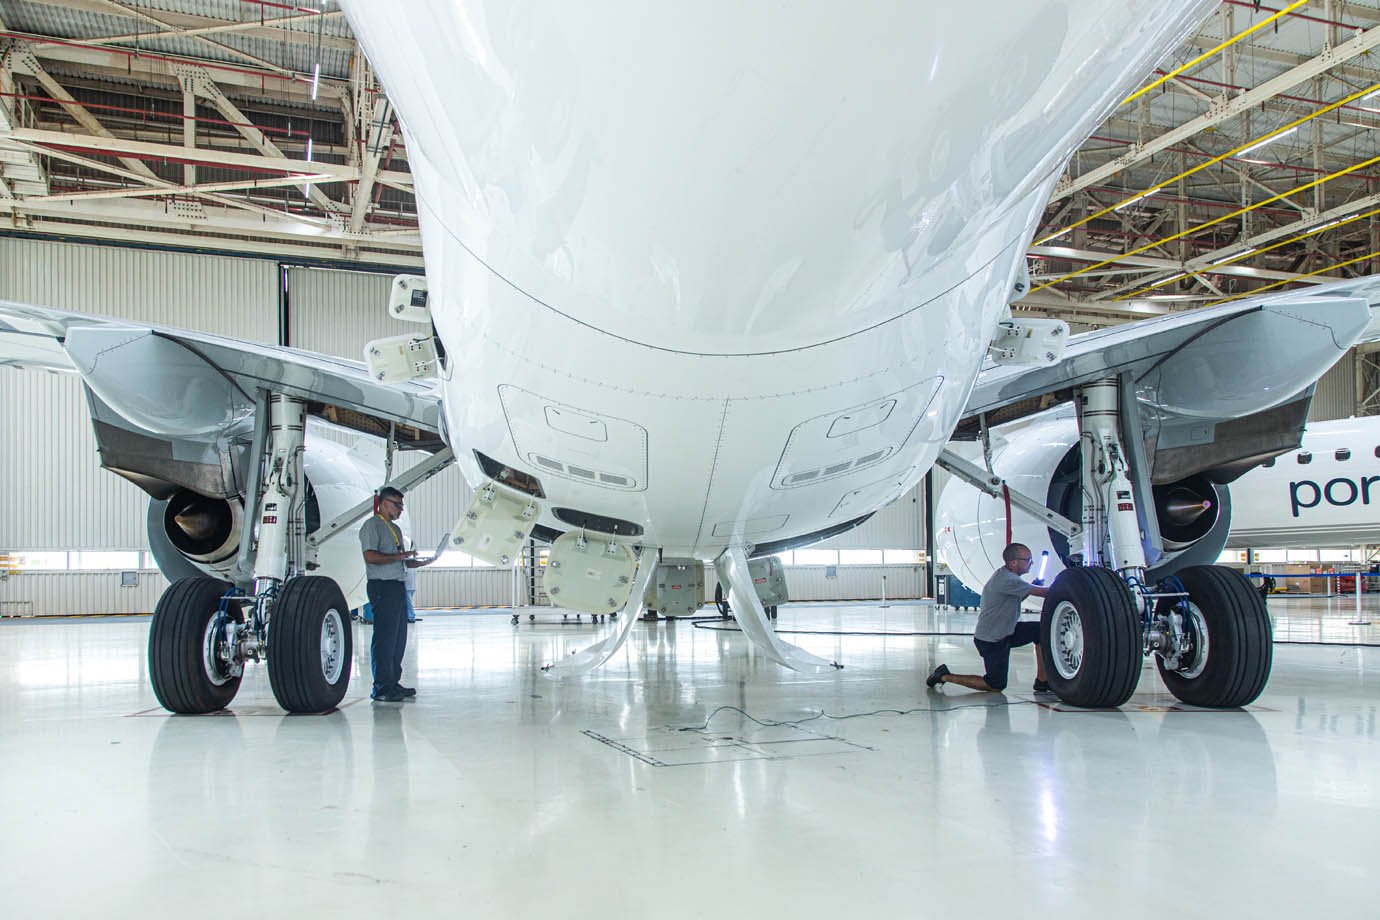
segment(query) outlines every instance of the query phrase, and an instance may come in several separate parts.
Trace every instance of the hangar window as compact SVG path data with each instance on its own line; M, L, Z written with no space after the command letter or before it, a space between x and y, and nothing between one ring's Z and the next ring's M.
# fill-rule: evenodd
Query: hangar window
M1311 463L1312 457L1311 452L1300 452L1297 456L1297 462L1300 464L1306 464Z
M1351 455L1350 449L1343 448L1335 451L1334 457L1338 461L1345 461L1350 459Z
M438 569L455 568L491 567L491 564L474 558L465 553L457 551L444 551L437 558L435 565Z
M68 562L66 551L19 551L9 554L8 560L16 571L59 571L66 570Z
M786 566L822 566L836 565L840 566L863 565L910 565L925 564L925 555L922 550L910 549L822 550L808 549L782 552L773 554Z
M134 570L139 568L139 553L135 551L71 551L68 558L68 571L99 571Z

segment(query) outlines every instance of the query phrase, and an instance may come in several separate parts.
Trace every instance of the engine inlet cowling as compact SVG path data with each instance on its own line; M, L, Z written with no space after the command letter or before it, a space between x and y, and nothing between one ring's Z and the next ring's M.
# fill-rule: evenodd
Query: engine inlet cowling
M209 497L184 489L168 500L163 517L164 531L175 548L190 560L213 565L233 557L238 551L243 520L242 508L239 502Z

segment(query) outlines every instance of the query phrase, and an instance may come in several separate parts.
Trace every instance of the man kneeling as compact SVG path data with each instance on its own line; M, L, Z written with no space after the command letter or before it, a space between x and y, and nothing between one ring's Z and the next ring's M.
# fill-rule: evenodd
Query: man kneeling
M951 673L945 664L939 664L925 682L930 689L941 683L954 683L977 691L1000 692L1007 687L1010 649L1026 645L1034 645L1037 673L1033 688L1034 692L1047 692L1051 689L1045 679L1044 667L1039 645L1040 626L1037 622L1020 622L1022 601L1028 596L1046 597L1047 588L1026 582L1020 577L1031 569L1033 555L1027 546L1013 542L1003 550L1004 567L994 573L982 590L979 615L974 634L974 643L984 661L986 672L983 676Z

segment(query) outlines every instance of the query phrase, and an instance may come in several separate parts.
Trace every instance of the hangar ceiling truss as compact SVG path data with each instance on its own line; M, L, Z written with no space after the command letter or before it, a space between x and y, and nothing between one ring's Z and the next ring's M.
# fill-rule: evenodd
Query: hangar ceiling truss
M336 3L321 0L0 0L0 222L22 231L392 264L420 264L420 241L405 145L392 111ZM1380 270L1380 0L1224 0L1214 14L1082 145L1057 186L1029 252L1033 289L1016 309L1092 327L1229 300L1257 290L1279 290Z
M63 235L394 265L420 265L420 239L404 144L390 107L340 11L331 4L228 0L0 0L0 216L12 229Z
M1272 292L1380 271L1380 3L1337 0L1269 2L1226 0L1192 37L1113 113L1074 156L1053 195L1029 252L1032 289L1017 309L1097 325L1224 302L1256 292Z

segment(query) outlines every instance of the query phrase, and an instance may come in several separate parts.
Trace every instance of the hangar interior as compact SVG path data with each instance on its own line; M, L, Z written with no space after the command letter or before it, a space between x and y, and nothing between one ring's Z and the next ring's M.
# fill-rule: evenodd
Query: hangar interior
M936 607L923 483L850 532L784 557L792 601L779 622L808 649L849 662L842 676L807 682L750 656L715 624L647 623L606 668L577 684L547 681L539 667L587 645L603 627L545 619L515 633L500 608L549 606L527 567L511 573L454 553L419 574L417 606L425 609L405 670L425 696L406 710L369 706L366 687L323 718L282 717L261 670L247 678L234 712L217 719L166 718L147 688L144 619L168 584L149 554L146 493L102 469L79 380L0 365L0 655L0 798L8 827L0 859L31 878L15 892L25 914L128 912L152 889L163 889L157 913L202 903L208 879L239 868L267 871L276 914L337 898L428 914L455 899L483 913L637 911L696 917L735 902L801 910L913 910L920 892L948 910L970 904L998 858L1009 883L982 896L990 909L1086 915L1152 902L1170 878L1185 916L1332 909L1357 917L1368 903L1376 757L1370 596L1272 597L1276 675L1259 703L1228 715L1176 709L1149 665L1126 711L1077 713L1030 698L1033 663L1019 651L1008 696L926 695L922 677L942 660L970 665L973 611ZM186 328L357 359L366 342L401 331L384 309L392 277L425 270L407 151L395 111L336 3L251 0L0 0L0 299ZM1064 319L1075 333L1380 271L1380 2L1227 0L1073 156L1027 252L1031 285L1012 315ZM1375 543L1228 549L1221 562L1278 576L1280 593L1337 595L1337 582L1301 579L1314 570L1370 571L1380 549ZM1358 345L1318 382L1308 418L1313 422L1380 415L1380 343ZM667 901L655 871L621 886L590 882L589 868L693 854L715 859L716 897ZM455 467L420 486L409 508L411 536L425 549L450 529L473 495ZM57 834L91 871L80 885L27 852L24 841ZM319 434L349 447L376 451L379 441L342 429ZM355 675L369 675L368 632L354 635ZM268 764L282 784L245 781ZM1324 860L1310 841L1333 841ZM423 459L404 450L400 470Z
M365 342L400 331L383 309L391 276L421 269L421 249L404 142L393 111L339 9L260 3L65 3L9 0L0 12L5 53L0 88L0 206L11 218L0 244L0 298L167 324L356 358ZM1380 11L1360 3L1311 4L1285 13L1228 1L1165 67L1157 85L1122 106L1073 157L1029 250L1031 292L1012 306L1014 314L1062 318L1075 332L1225 301L1245 293L1368 274L1380 259L1380 202L1375 191L1379 73L1370 54ZM58 437L2 446L5 485L33 499L9 504L0 521L1 571L18 576L0 587L7 616L148 612L166 584L149 557L139 491L99 470L77 382L6 375L0 395L8 412L38 406ZM933 593L925 518L921 485L857 530L786 558L792 594L800 600L919 598ZM419 575L422 606L511 604L532 600L528 579L464 566L458 555ZM1374 343L1358 346L1319 382L1309 418L1323 420L1376 414L1380 380ZM1365 546L1302 546L1229 554L1223 561L1291 575L1312 564L1348 570L1367 567L1373 555ZM443 509L465 507L470 496L456 470L429 482L412 524L417 543L429 545L452 525ZM66 483L55 508L44 482Z

